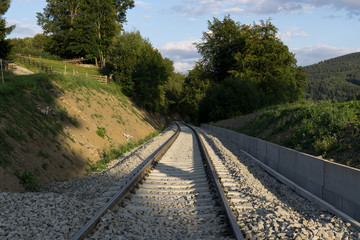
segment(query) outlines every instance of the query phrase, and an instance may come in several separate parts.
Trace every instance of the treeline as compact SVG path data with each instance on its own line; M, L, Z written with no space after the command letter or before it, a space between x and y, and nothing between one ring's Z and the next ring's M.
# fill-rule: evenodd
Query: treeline
M360 53L354 53L343 56L320 62L320 63L304 67L309 85L306 91L306 98L315 101L323 100L328 101L339 101L360 100Z
M208 31L203 33L202 41L195 45L202 56L193 69L185 76L179 73L174 73L173 62L169 59L163 58L158 50L153 47L148 39L144 39L139 32L122 32L122 25L126 20L126 11L134 6L134 1L130 0L92 0L84 1L78 0L70 1L48 0L43 13L38 13L38 23L44 30L45 35L38 35L31 39L13 39L14 48L23 53L34 54L50 54L50 57L58 56L62 58L76 58L81 57L93 59L95 64L99 61L101 69L112 74L115 82L121 86L125 94L133 98L141 106L151 111L156 111L168 114L180 113L194 122L204 122L217 120L248 113L265 106L302 100L304 96L304 90L306 86L305 75L302 68L297 66L295 57L276 35L278 30L270 21L262 21L258 24L247 25L236 22L227 15L222 21L214 17L213 22L208 21ZM28 48L32 49L33 53L26 52Z
M270 21L261 21L260 24L243 25L232 20L229 15L222 20L214 18L213 22L208 21L208 31L203 33L202 42L196 45L202 58L189 73L185 80L181 102L181 106L184 112L188 113L193 119L201 122L214 121L248 113L265 106L302 100L304 96L304 90L307 85L303 69L297 66L295 57L276 35L278 30Z

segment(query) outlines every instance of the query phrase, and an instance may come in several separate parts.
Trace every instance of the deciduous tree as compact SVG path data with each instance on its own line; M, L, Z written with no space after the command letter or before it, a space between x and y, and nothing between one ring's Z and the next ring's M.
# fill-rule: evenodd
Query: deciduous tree
M0 3L0 58L2 59L6 59L8 56L10 52L11 48L9 41L10 40L5 39L8 34L10 34L15 27L15 25L14 25L7 27L6 26L6 21L4 17L3 19L3 16L7 11L10 6L10 0L1 0Z

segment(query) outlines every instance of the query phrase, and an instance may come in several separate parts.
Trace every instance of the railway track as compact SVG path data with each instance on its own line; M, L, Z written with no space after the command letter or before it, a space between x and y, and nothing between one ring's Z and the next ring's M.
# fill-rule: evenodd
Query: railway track
M190 127L181 124L179 127L180 133L175 134L164 148L168 148L166 153L159 151L154 158L153 162L149 162L146 166L133 177L134 181L128 182L78 233L74 235L72 239L81 239L85 238L92 239L166 239L243 239L242 235L230 208L220 183L217 179L215 171L208 159L207 152L200 139Z

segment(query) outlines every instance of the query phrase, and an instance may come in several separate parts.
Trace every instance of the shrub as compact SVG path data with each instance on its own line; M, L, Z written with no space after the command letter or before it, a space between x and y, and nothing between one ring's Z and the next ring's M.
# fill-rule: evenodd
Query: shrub
M18 173L17 176L19 178L21 182L24 186L26 190L31 191L36 191L38 187L36 175L35 177L30 171L26 170L20 175Z

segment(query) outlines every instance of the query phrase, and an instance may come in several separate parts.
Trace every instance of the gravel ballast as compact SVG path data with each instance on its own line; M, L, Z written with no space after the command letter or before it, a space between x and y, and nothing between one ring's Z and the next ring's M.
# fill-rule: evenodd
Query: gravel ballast
M153 153L156 150L168 139L174 134L177 128L175 123L163 131L164 132L128 153L124 154L116 160L114 160L106 171L88 176L81 176L66 182L56 182L46 186L42 186L39 192L27 193L12 193L4 192L0 193L0 239L68 239L77 232L112 196L121 186L121 182L127 179L140 165L145 163Z
M287 186L283 184L266 172L258 165L244 154L236 145L224 138L222 138L211 131L199 129L206 141L205 145L208 149L211 158L217 159L222 162L229 172L236 183L230 190L239 193L243 199L246 199L246 208L238 208L234 207L234 211L239 213L238 222L242 229L244 229L247 238L256 239L360 239L360 234L354 226L338 217L326 211L321 210L317 205L315 205L296 193Z

